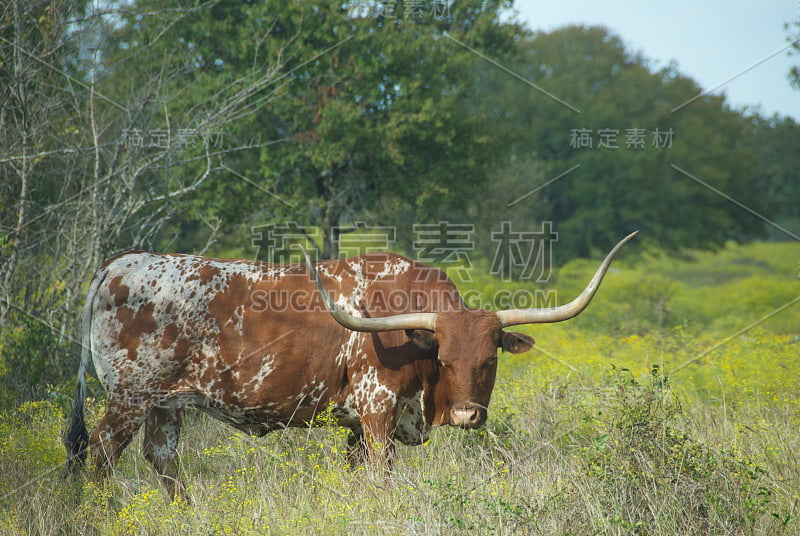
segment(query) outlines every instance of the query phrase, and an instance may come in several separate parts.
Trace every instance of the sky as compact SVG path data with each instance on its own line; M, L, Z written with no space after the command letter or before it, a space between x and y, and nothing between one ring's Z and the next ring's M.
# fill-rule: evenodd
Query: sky
M800 90L791 88L787 76L792 65L800 65L800 55L787 48L770 59L764 58L788 46L789 31L784 28L784 23L800 20L800 0L715 0L672 0L668 3L630 0L515 0L514 5L521 18L531 29L549 31L569 24L602 25L621 37L629 51L639 52L659 69L674 59L680 73L694 79L706 91L716 94L724 93L732 106L738 109L747 108L767 116L777 113L800 120Z

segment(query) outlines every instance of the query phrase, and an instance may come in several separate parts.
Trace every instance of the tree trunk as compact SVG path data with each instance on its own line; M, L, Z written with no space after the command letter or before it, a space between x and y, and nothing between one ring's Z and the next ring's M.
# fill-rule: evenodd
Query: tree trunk
M338 259L339 255L339 238L340 232L339 223L340 213L336 210L329 210L323 218L322 226L323 242L323 248L321 256L321 260L334 259Z

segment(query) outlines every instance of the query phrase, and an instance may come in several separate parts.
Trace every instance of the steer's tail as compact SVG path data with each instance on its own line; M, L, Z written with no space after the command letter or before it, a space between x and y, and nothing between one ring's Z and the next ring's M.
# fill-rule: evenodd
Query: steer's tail
M85 462L89 440L84 417L84 404L86 392L86 374L89 360L91 356L91 333L92 313L96 293L104 274L98 273L91 281L82 313L81 324L82 335L81 340L81 359L78 374L78 380L70 424L63 437L63 442L67 450L67 472L72 473Z

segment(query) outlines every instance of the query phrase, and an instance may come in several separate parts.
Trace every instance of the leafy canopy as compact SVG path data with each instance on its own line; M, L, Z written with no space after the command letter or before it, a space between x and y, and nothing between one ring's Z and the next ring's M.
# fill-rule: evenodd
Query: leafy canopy
M498 57L510 51L521 28L500 19L510 3L501 1L421 2L395 5L391 16L384 9L366 13L363 2L216 2L210 7L187 4L177 10L162 10L154 0L138 0L110 39L107 85L120 91L141 92L139 84L156 70L172 80L168 93L152 96L152 115L146 119L164 125L168 116L175 125L196 123L196 115L214 107L216 100L267 73L269 80L249 95L224 128L225 147L240 149L220 155L220 171L195 199L195 211L221 216L229 233L254 224L291 221L323 228L325 256L335 256L335 227L358 218L380 222L373 212L390 203L404 203L432 218L443 202L463 202L481 191L495 162L501 159L507 146L502 139L486 135L487 111L468 106L476 94L476 62L483 61L458 41Z

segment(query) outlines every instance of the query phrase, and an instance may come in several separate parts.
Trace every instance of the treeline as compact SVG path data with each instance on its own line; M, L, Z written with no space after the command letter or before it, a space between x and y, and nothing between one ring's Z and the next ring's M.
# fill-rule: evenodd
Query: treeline
M72 374L79 307L88 278L103 258L119 250L139 248L252 257L287 248L287 240L312 238L322 257L337 257L351 229L385 238L385 245L435 259L494 258L502 241L556 239L555 263L603 250L633 229L642 229L642 246L656 249L712 248L730 240L782 238L800 225L800 130L793 120L732 109L721 95L708 95L673 65L657 69L603 28L570 27L547 33L535 32L509 17L510 1L407 2L254 2L183 0L168 5L152 0L109 2L11 0L0 7L0 370L7 392L35 392Z

